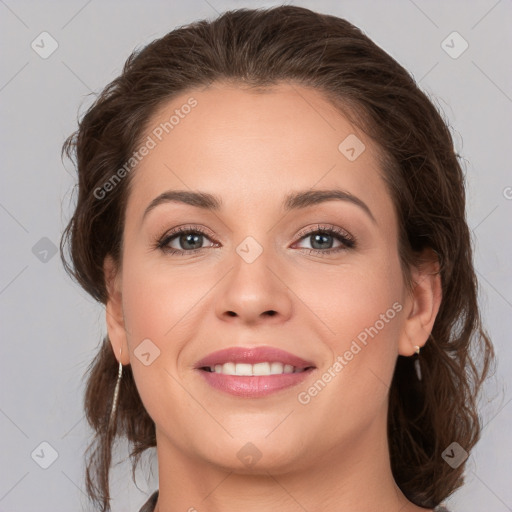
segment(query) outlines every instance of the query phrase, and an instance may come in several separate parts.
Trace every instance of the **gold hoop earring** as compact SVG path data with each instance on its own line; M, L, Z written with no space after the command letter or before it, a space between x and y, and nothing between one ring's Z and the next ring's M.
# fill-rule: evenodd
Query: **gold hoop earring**
M121 360L122 346L120 352L119 364L118 375L114 393L113 401L110 416L108 428L111 429L113 424L114 419L117 408L120 384L122 376L122 364Z
M419 360L420 348L419 346L414 346L415 350L416 356L415 355L414 365L417 377L420 382L422 379L421 369Z

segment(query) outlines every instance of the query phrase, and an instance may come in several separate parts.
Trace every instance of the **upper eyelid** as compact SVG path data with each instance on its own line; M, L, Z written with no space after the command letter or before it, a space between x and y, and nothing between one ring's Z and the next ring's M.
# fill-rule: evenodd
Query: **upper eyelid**
M350 232L343 228L336 226L328 224L317 224L303 229L296 235L301 239L302 239L314 233L321 232L325 232L340 236L344 236L351 240L355 240L355 238Z

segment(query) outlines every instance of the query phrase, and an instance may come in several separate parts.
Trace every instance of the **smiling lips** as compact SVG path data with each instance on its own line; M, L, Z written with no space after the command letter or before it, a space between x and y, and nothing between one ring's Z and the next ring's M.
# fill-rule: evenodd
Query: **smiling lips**
M201 374L208 384L217 389L237 396L248 397L260 397L295 385L302 381L315 367L313 363L305 360L282 350L270 347L245 348L234 347L215 352L202 359L196 364L196 368Z

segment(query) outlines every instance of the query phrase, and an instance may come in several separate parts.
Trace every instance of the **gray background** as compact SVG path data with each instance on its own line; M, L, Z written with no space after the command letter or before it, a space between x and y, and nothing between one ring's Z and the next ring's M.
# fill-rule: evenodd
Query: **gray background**
M212 18L229 8L271 6L280 2L192 0L186 2L100 1L36 2L0 0L1 68L0 84L2 185L0 196L0 223L2 231L0 285L2 356L0 360L1 387L0 408L0 449L2 456L0 479L0 511L85 511L82 456L90 433L82 412L83 374L105 332L104 310L66 276L55 250L71 211L75 175L70 162L61 163L60 148L65 138L76 128L76 117L90 105L95 94L119 74L129 52L180 25L202 18ZM396 0L391 2L326 0L287 2L347 18L408 69L449 119L457 150L465 156L468 185L468 219L474 235L476 267L481 284L480 298L484 319L496 347L499 360L496 376L487 383L481 407L485 425L482 438L469 457L465 487L446 502L454 512L503 512L512 510L510 426L512 422L510 383L512 310L511 240L512 182L510 159L512 92L510 63L512 8L511 0L448 1ZM118 464L112 473L113 511L136 511L158 485L156 458L152 449L143 459L136 486L131 482L125 442L120 444ZM56 51L44 60L30 45L45 30L59 43ZM470 44L466 51L454 59L441 43L455 30ZM448 41L452 54L461 49L462 40Z

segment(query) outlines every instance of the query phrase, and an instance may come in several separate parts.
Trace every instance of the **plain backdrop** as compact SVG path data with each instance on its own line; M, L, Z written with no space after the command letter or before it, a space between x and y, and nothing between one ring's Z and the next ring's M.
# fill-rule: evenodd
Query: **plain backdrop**
M0 361L1 388L0 407L0 512L65 512L87 510L83 478L83 452L91 436L82 411L83 374L106 331L103 306L97 304L66 276L57 251L60 235L72 212L75 173L69 161L61 162L60 151L64 138L76 129L77 115L83 113L100 90L119 74L129 53L185 23L204 18L212 19L225 10L243 7L267 7L280 2L206 0L170 1L0 1L1 74L0 78L1 154L0 224L2 229L0 287L2 354ZM323 0L287 2L343 17L355 24L406 68L449 120L457 151L464 156L467 175L468 220L474 236L476 267L481 284L479 297L484 320L495 345L499 362L495 377L487 385L482 403L483 437L468 459L465 486L446 502L454 512L503 512L512 510L510 425L512 417L509 368L512 362L512 290L510 221L512 210L512 181L510 158L512 117L511 48L512 4L511 0L445 1L437 0L349 1ZM112 477L113 512L136 511L158 485L156 458L150 449L137 474L137 488L131 480L126 445L120 442Z

